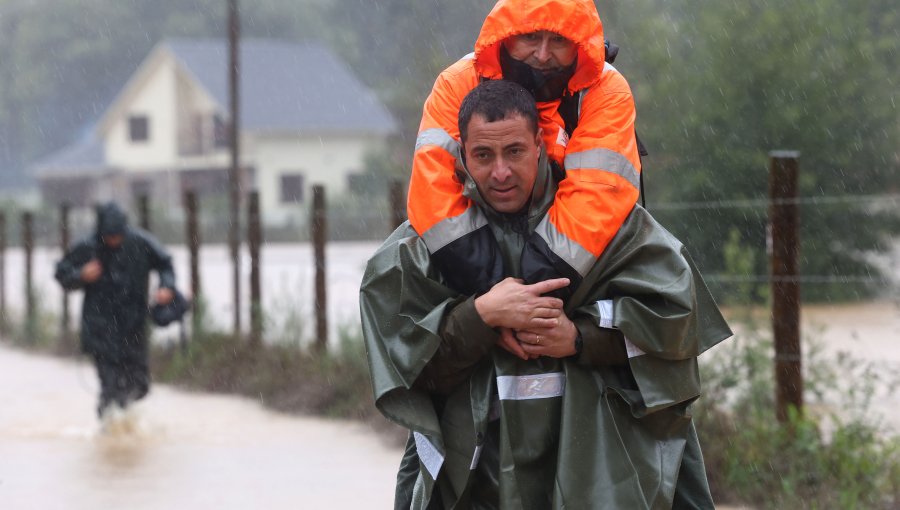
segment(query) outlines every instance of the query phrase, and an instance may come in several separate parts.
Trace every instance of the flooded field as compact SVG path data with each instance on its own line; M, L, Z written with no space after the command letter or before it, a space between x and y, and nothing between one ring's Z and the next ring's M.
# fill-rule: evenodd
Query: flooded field
M368 428L358 424L268 413L256 401L232 397L187 393L156 385L147 399L103 432L95 416L96 377L90 364L34 356L0 347L0 509L85 510L124 508L136 510L183 509L277 509L324 508L339 509L390 508L400 451L384 445Z

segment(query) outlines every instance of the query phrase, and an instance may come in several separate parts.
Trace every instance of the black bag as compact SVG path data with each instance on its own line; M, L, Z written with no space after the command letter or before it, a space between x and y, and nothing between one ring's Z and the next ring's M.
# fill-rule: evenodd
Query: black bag
M180 321L184 315L190 308L190 304L183 294L176 289L172 289L174 295L172 301L165 305L155 304L150 308L150 317L153 323L159 326L166 326L176 321Z

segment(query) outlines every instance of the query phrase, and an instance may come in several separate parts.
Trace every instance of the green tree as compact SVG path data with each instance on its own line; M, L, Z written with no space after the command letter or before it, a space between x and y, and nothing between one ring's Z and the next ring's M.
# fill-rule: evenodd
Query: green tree
M639 127L654 154L646 161L649 208L687 244L707 273L725 270L722 242L729 231L737 227L746 243L757 250L755 274L766 274L765 237L768 150L791 149L802 151L800 196L817 197L878 194L898 191L898 131L897 84L900 79L896 62L899 47L896 10L883 1L849 1L825 0L811 4L750 0L743 2L643 0L636 3L623 31L624 45L634 57L621 66L633 84L638 102ZM807 275L880 276L862 260L861 253L884 250L889 239L898 233L898 209L867 202L825 202L801 207L801 271ZM808 285L803 289L808 298L849 298L868 291L860 285ZM760 200L759 206L654 210L654 202L714 202L724 200ZM656 17L640 15L658 10Z

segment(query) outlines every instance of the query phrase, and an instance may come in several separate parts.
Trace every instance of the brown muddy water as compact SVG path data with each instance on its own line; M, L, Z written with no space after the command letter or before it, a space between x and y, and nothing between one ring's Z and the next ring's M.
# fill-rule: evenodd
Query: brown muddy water
M233 397L186 393L156 384L147 399L103 429L94 414L97 383L91 364L39 357L0 346L0 509L79 510L126 509L341 509L390 508L400 451L384 444L363 425L312 418L286 416L264 410L257 401Z

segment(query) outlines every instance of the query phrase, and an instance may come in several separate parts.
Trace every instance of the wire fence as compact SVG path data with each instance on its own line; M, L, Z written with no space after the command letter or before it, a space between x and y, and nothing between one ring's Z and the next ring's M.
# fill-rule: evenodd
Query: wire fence
M647 208L684 242L702 270L706 282L717 296L733 295L732 299L742 300L733 293L753 293L758 297L745 299L756 300L765 295L764 286L780 283L794 283L803 285L805 295L816 300L845 299L863 296L890 296L900 285L900 212L900 193L821 195L781 199L773 199L769 197L650 203ZM767 268L771 254L770 211L777 206L795 206L800 208L801 252L800 274L792 276L773 276ZM723 267L724 251L732 228L747 229L740 231L741 247L754 261L751 268ZM885 216L893 217L893 227L878 224L879 236L856 236L864 229L872 230L875 224L866 222L881 221ZM843 253L844 261L831 266L821 261L835 260L824 252ZM865 239L862 244L852 245L860 239Z
M865 195L823 196L800 197L789 199L778 199L774 200L765 198L753 199L743 199L676 202L665 202L657 204L652 204L647 209L656 210L675 210L737 208L767 208L772 205L832 205L837 204L892 203L900 206L900 194L871 194Z
M648 209L653 213L665 214L682 211L751 210L764 222L768 208L774 205L794 205L818 208L834 206L858 206L862 204L878 207L896 208L900 217L900 193L808 196L779 200L763 198L650 203ZM333 240L380 240L388 235L391 210L386 196L364 202L348 200L329 205L328 239ZM894 281L889 277L865 275L805 274L787 279L775 278L767 274L735 274L719 272L704 273L705 281L716 284L742 283L763 284L781 281L788 281L806 284L855 284L885 286L900 282L900 274ZM309 242L308 211L298 205L302 213L296 218L277 224L270 223L265 226L265 242ZM185 244L184 215L161 209L153 209L151 213L151 223L155 234L166 243L176 245ZM43 209L35 212L33 223L34 239L37 246L59 246L58 213L55 209ZM212 211L200 216L203 243L222 243L227 239L228 226L227 215ZM93 211L87 208L73 210L71 216L71 231L75 237L89 233L94 225ZM6 243L10 248L21 245L20 222L21 211L6 209ZM897 253L890 253L892 248L885 247L889 257L900 257L900 233L896 233Z

